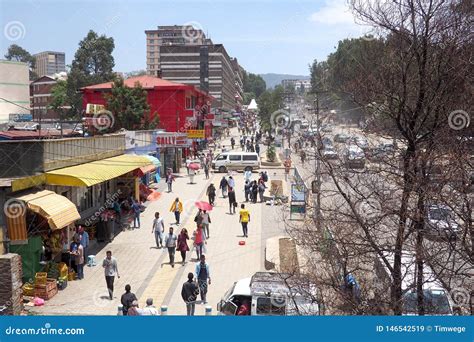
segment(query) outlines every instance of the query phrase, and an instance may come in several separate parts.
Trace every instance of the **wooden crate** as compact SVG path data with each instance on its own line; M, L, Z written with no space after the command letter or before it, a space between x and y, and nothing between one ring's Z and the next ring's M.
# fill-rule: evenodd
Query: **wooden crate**
M56 287L49 291L44 290L46 289L39 288L35 288L34 295L35 293L35 297L37 297L47 300L51 299L54 295L56 295L58 291L57 287Z
M37 272L35 275L35 285L40 284L46 284L47 280L47 273L45 272Z
M47 293L55 288L57 288L56 280L51 278L48 278L45 284L35 284L35 289L41 289L46 291Z

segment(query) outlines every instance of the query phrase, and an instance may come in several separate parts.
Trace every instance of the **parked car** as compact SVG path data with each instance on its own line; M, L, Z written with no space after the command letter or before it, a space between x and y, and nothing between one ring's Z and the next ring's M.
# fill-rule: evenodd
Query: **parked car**
M312 299L317 297L317 290L312 290L313 293L301 293L297 291L297 286L291 286L291 277L286 274L267 272L256 272L252 277L242 279L234 283L217 305L217 310L220 315L236 315L239 308L245 302L250 303L250 316L279 316L302 315L320 315L320 305Z
M334 140L335 142L342 143L346 143L349 139L350 138L347 134L343 133L339 133L335 135Z
M228 170L243 171L248 171L258 170L260 167L260 159L257 153L251 152L224 152L226 153L221 153L216 156L211 165L214 170L218 170L220 172L227 172Z
M361 149L365 151L368 150L369 147L367 139L363 137L357 136L352 136L348 139L347 143L353 145L355 145L361 148Z
M445 205L441 204L432 204L427 206L426 211L426 221L425 236L428 238L440 238L455 239L460 232L460 228L454 218L454 214L453 210L449 207Z
M365 166L365 155L363 151L360 147L353 145L348 145L344 151L344 159L345 163L348 168L364 168Z
M424 262L423 269L423 284L422 282L424 301L424 309L426 315L445 315L450 316L454 314L457 309L452 301L450 296L428 264ZM416 256L414 252L404 250L401 256L402 291L403 295L402 300L402 309L403 315L418 315L418 309L416 285L418 278L418 269L416 261ZM385 295L393 283L391 273L380 256L375 261L375 271L380 287L378 295L382 297ZM394 262L394 253L390 252L385 252L384 257L391 266Z
M323 158L327 160L333 160L338 158L338 154L336 150L335 150L333 146L324 146L322 153Z
M322 125L321 130L323 131L321 132L330 133L334 130L333 129L332 125L328 124L324 124L326 125Z

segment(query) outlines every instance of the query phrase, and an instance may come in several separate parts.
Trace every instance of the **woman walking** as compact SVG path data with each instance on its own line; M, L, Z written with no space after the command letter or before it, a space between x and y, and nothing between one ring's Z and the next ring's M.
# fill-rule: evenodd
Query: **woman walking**
M211 183L207 189L206 193L208 197L209 203L214 206L215 205L216 189L214 185L214 184Z
M208 242L206 242L206 237L203 231L202 226L203 225L198 225L196 230L195 230L193 234L194 246L196 250L197 256L197 260L199 261L202 254L203 254L204 244Z
M185 265L186 261L186 254L189 249L188 245L187 240L189 240L189 236L186 228L183 228L178 236L177 245L177 250L181 252L180 253L182 258L182 265Z
M252 184L253 182L251 190L252 196L252 201L253 203L257 203L257 199L258 189L257 181L253 181Z

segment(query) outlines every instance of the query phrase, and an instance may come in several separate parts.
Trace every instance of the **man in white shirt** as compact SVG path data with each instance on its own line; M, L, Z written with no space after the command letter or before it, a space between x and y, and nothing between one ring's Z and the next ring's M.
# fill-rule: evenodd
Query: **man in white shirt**
M146 301L147 306L142 309L138 309L139 314L142 316L158 316L159 314L158 310L153 305L153 300L152 298L148 298Z
M174 260L176 248L177 240L177 236L173 233L173 229L171 226L169 229L169 233L166 235L165 240L165 245L168 250L169 258L171 266L174 268Z
M158 248L162 248L163 246L163 242L164 224L164 220L162 216L161 218L159 212L155 212L155 218L153 222L152 233L155 233L155 239L157 247Z

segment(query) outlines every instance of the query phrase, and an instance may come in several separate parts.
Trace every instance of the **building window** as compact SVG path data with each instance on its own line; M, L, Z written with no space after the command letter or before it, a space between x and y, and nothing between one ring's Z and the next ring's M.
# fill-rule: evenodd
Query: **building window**
M154 39L149 39L149 44L154 44Z
M186 109L192 109L191 104L191 99L190 97L186 97Z
M150 52L149 55L150 57L154 57L154 52Z
M153 51L154 49L154 45L151 45L149 48L150 51Z
M149 69L154 69L155 66L153 65L149 65Z

